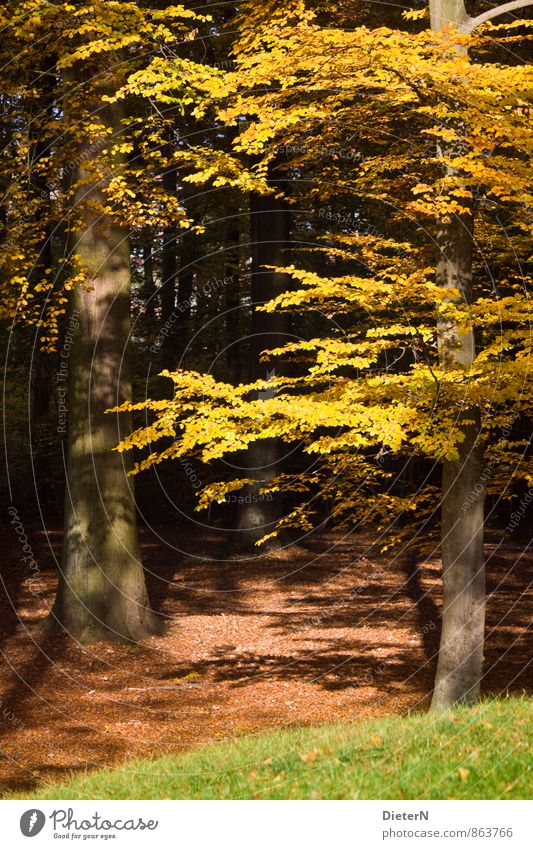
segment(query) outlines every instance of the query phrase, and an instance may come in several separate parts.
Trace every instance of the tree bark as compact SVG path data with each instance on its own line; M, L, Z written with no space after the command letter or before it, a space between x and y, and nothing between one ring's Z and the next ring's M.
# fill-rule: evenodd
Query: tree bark
M49 58L43 63L40 74L42 88L41 95L34 106L34 118L29 122L28 135L30 140L28 184L30 197L35 202L40 202L39 211L36 216L36 223L43 222L42 237L34 264L29 276L30 287L34 289L45 277L45 271L52 266L50 187L45 174L39 172L39 167L49 151L49 140L43 136L40 122L51 114L54 104L55 82L55 58ZM30 377L31 395L31 421L35 423L47 417L53 392L51 385L51 358L49 354L41 350L38 332L34 337Z
M175 344L175 356L174 367L180 366L182 368L187 367L181 362L186 353L191 337L191 301L196 270L195 263L198 257L199 236L193 233L184 233L180 241L181 249L179 259L179 270L177 276L178 283L177 287L178 301Z
M240 233L237 212L232 210L228 215L226 226L226 251L224 269L226 278L224 292L225 327L226 345L226 365L230 382L236 386L240 384L242 367L241 358L240 323L240 282L239 275Z
M430 0L429 6L430 12L430 20L431 30L438 31L444 26L450 24L457 29L465 25L469 18L465 7L464 0Z
M466 406L457 413L456 424L465 437L458 447L458 459L443 461L441 514L442 568L444 601L438 663L432 705L433 710L445 709L456 703L473 701L479 697L482 674L485 618L485 567L483 546L485 487L482 482L483 450L481 439L481 416L478 408ZM441 225L437 234L439 253L436 275L437 285L450 292L447 301L471 304L472 295L473 214L470 200L470 210ZM468 369L475 359L475 343L473 327L463 332L451 321L440 321L438 329L439 354L442 367Z
M482 674L485 614L485 569L483 545L485 487L481 481L483 465L483 449L481 439L481 418L479 408L466 406L457 413L456 425L465 437L458 447L458 459L443 461L442 470L441 532L442 546L442 569L444 600L440 649L432 705L433 710L446 708L458 702L475 700L479 697ZM472 285L473 214L469 212L441 225L436 238L440 254L437 264L436 283L445 290L452 290L447 301L472 303ZM473 327L463 332L450 321L440 321L438 329L440 362L443 368L469 368L475 357L475 343Z
M472 702L479 698L482 675L485 622L485 566L483 545L485 488L480 481L483 469L483 455L479 440L480 418L478 410L470 410L467 418L475 420L472 425L463 425L464 440L459 447L459 459L443 462L441 520L443 585L444 601L438 663L431 709L436 710L445 709L459 702Z
M445 709L459 702L470 702L479 698L482 675L485 620L485 568L483 544L485 487L481 481L483 465L480 409L465 403L458 411L455 424L464 437L458 448L458 459L443 461L441 516L443 603L441 636L436 677L431 708L435 710ZM448 294L445 301L461 304L472 302L472 267L474 236L473 200L461 199L466 212L452 215L450 222L442 222L437 233L438 254L436 272L436 284ZM473 325L462 329L450 320L440 320L438 327L439 357L443 370L450 368L468 370L475 360L475 342ZM430 0L432 29L439 29L443 24L452 23L457 28L463 23L466 12L462 0ZM449 148L441 154L454 153Z
M83 643L103 639L136 641L159 631L157 618L149 605L139 547L134 497L122 455L112 450L122 437L131 432L130 414L105 414L106 409L131 398L128 352L130 329L130 256L127 232L107 215L98 212L98 204L103 200L100 181L84 166L91 154L88 144L82 145L74 212L79 230L73 234L72 250L79 255L86 272L86 285L77 285L72 293L70 318L74 336L71 349L60 354L62 368L68 369L68 403L69 407L64 539L59 587L50 622L51 627L59 626ZM102 107L99 101L95 106L95 116L116 138L120 132L120 113L116 105Z
M287 340L288 322L286 314L261 312L256 309L289 288L288 277L265 266L284 266L288 261L287 248L290 241L290 215L286 202L271 195L263 196L252 194L250 198L252 257L251 291L252 309L249 380L267 379L275 373L275 367L270 363L261 361L261 352L283 345ZM244 474L257 482L243 493L245 500L239 515L237 525L239 532L238 546L250 550L258 540L273 530L280 515L280 496L273 497L269 500L260 494L261 487L273 480L279 474L282 443L275 439L255 441L248 449ZM282 191L285 187L284 183L272 177L269 181L271 185ZM268 544L272 547L278 546L279 542L274 539Z
M163 369L174 370L176 362L176 322L177 318L176 309L177 279L177 229L172 224L164 228L161 259L161 288L160 292L161 314L161 329L163 333L163 339L161 347L161 365ZM177 191L177 172L175 168L167 168L163 175L163 186L167 195L175 195ZM169 160L172 152L169 145Z
M143 245L142 249L143 259L143 296L148 300L150 300L155 291L154 268L154 260L151 242Z

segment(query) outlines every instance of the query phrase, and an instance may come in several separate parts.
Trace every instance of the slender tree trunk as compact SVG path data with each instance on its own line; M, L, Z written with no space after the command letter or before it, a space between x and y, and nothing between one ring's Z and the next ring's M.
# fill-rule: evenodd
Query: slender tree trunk
M249 380L267 379L275 373L275 366L270 363L261 361L261 352L283 345L287 340L288 323L286 314L261 312L256 309L287 289L290 285L286 275L282 274L265 267L288 264L287 250L290 240L290 215L286 203L272 196L261 196L252 194L250 200L252 255L252 273L251 290L253 311L252 315L249 374ZM260 494L261 487L270 482L279 474L282 443L276 439L255 441L248 449L244 474L257 481L244 492L245 501L238 517L239 548L251 548L260 539L273 530L280 515L280 497L268 499ZM271 179L270 183L280 189L285 188L282 182ZM274 547L280 543L274 540L269 544Z
M41 350L38 336L36 336L33 343L30 381L31 389L31 419L33 423L40 421L48 415L51 398L53 394L51 383L51 354ZM41 280L45 268L49 268L52 264L50 237L50 227L47 226L43 239L43 243L30 277L30 284L37 283Z
M458 447L458 459L443 461L441 518L443 587L444 599L439 657L431 710L442 710L460 702L470 702L479 698L482 675L485 620L485 568L483 544L485 487L482 482L483 454L480 411L466 400L464 407L458 411L456 425L465 437ZM449 293L447 302L468 304L472 303L472 265L474 234L473 200L463 200L463 204L469 210L461 215L452 215L452 221L441 223L437 235L438 255L436 277L437 285ZM474 327L460 328L450 320L440 320L438 330L439 354L442 367L468 370L475 358ZM431 27L436 30L449 23L459 28L464 22L466 14L462 0L431 0ZM448 148L443 154L454 153Z
M177 229L172 224L164 228L161 258L161 288L160 292L161 314L161 330L163 334L163 339L161 347L161 364L162 368L171 370L175 368L176 356L176 322L177 318L176 309L177 279ZM163 175L163 184L165 191L168 195L175 195L177 191L177 172L175 168L167 168Z
M30 122L28 132L31 141L29 155L29 188L32 200L41 203L35 221L44 221L41 244L29 277L32 289L44 279L46 269L52 266L50 206L50 190L46 175L38 170L47 155L50 142L47 138L43 137L40 122L49 117L54 105L55 77L55 60L48 58L41 70L42 95L34 105L35 118ZM41 421L48 414L50 401L53 391L51 385L51 355L41 350L38 333L33 344L30 381L31 389L31 418L33 422Z
M240 304L239 271L240 233L237 216L229 216L226 223L226 255L224 267L225 277L224 299L226 346L226 365L230 382L236 386L241 382L241 348L239 335L240 329Z
M116 640L139 640L159 630L156 616L150 608L140 556L134 498L122 455L112 450L121 438L131 431L130 415L105 414L106 409L131 398L128 353L130 326L130 259L128 234L109 217L98 212L98 204L102 197L98 182L83 165L84 156L91 157L87 142L81 151L78 176L80 183L74 210L80 228L74 235L73 251L79 255L86 270L87 286L77 285L72 294L70 320L74 338L70 351L63 351L61 367L68 369L68 404L69 408L64 540L58 594L53 608L51 625L58 625L84 643L102 638ZM103 107L96 105L98 119L117 136L120 131L120 114L116 105Z
M191 337L191 301L196 270L195 261L198 257L199 238L197 234L191 233L184 233L180 240L181 248L178 261L179 267L177 278L177 320L175 326L174 361L173 367L185 367L181 360L186 354Z
M155 290L154 271L154 260L151 243L145 243L142 248L143 258L143 296L148 300L151 298Z

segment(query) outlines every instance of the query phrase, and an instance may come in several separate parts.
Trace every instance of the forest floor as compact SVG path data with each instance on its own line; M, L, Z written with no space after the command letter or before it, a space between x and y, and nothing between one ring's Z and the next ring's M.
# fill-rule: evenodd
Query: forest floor
M435 670L441 593L437 558L415 564L412 557L376 556L366 539L327 534L310 542L308 551L295 546L277 554L251 559L218 560L224 540L214 534L194 540L193 532L166 527L142 531L143 553L153 604L168 621L168 631L137 646L103 643L83 648L67 638L43 638L39 628L52 603L57 582L53 553L58 554L61 540L60 530L44 530L25 529L41 573L32 593L18 540L10 526L1 529L4 555L0 591L0 791L26 792L45 780L61 780L73 773L148 755L166 754L277 728L341 720L352 721L427 709ZM533 553L507 543L487 545L489 597L484 692L533 692L531 629L528 588L532 573Z

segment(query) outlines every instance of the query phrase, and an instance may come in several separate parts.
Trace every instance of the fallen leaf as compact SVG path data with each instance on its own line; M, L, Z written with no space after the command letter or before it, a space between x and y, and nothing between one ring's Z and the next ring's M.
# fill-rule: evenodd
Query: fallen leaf
M306 754L302 754L301 753L300 758L303 762L314 761L317 757L319 753L316 749Z
M458 770L458 774L461 780L461 781L465 782L468 778L469 774L469 770L461 766Z

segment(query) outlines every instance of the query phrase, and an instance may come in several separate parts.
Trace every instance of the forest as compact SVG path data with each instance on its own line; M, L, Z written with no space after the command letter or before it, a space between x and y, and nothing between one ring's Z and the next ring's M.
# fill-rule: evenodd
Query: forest
M528 0L492 4L484 0L342 0L250 0L175 4L157 0L7 0L0 4L0 345L3 362L3 419L0 719L0 789L4 795L42 792L45 798L102 798L99 769L111 766L107 798L527 798L532 725L531 567L533 374L531 364L530 6ZM176 757L178 779L167 787L147 783L134 759ZM186 758L212 758L218 765L204 787L183 784ZM361 774L339 748L361 747L371 760ZM451 716L460 729L440 763ZM495 726L506 769L493 761Z

